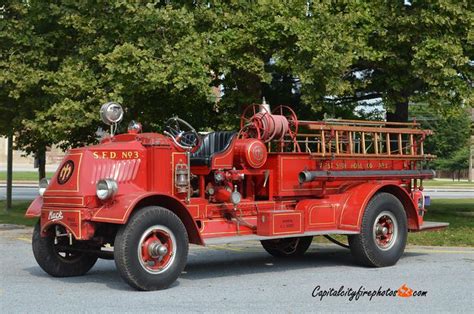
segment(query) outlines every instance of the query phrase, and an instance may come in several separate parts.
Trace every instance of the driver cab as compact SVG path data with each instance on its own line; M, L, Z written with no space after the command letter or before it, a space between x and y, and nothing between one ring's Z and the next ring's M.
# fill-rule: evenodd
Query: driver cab
M201 144L197 151L191 154L190 160L191 166L203 166L212 167L212 162L214 157L217 157L218 161L222 158L223 153L225 154L228 149L232 146L237 133L233 131L218 131L209 133L203 137ZM232 157L232 153L228 155Z
M189 123L177 117L173 117L167 121L164 133L169 136L178 147L190 152L190 165L194 168L203 168L206 172L213 169L230 169L233 165L233 148L237 137L237 133L233 131L221 131L211 132L202 137L198 133Z

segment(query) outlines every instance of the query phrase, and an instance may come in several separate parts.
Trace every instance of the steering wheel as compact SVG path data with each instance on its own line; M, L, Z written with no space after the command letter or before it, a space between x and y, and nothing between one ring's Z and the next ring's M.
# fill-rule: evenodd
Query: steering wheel
M163 133L170 137L176 145L182 149L193 153L199 149L201 142L201 138L197 131L186 121L177 117L172 117L166 121L165 125L165 129Z

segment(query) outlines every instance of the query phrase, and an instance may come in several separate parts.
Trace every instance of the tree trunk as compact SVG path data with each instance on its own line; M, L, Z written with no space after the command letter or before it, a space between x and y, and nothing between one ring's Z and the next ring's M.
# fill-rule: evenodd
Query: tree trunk
M397 103L395 108L395 112L387 112L386 116L387 120L387 122L407 122L408 120L408 113L409 115L408 106L408 99L405 100L405 101ZM390 147L392 152L395 152L402 148L398 148L398 135L396 134L391 134L390 137Z
M5 208L8 212L12 207L12 181L13 170L12 172L13 166L13 133L12 133L8 135L7 146L7 172L6 193L6 208Z
M397 103L395 108L395 112L387 112L387 121L392 122L408 122L409 114L408 105L408 101L407 99L402 102Z
M38 170L39 180L46 177L46 173L45 169L46 163L46 147L38 149L38 150L36 158L37 158L37 162Z

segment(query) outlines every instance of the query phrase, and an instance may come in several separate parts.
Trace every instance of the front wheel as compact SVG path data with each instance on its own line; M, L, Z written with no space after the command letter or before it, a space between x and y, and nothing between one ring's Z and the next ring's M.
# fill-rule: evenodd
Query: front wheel
M264 249L270 254L276 257L287 257L302 256L307 250L311 244L313 239L312 235L307 237L303 237L287 238L272 240L262 240L261 243Z
M120 228L116 236L114 250L114 254L116 266L122 278L131 286L139 290L158 290L167 288L177 279L186 265L188 250L188 238L186 230L180 219L170 210L156 206L150 206L138 210L130 219L128 223Z
M352 254L358 263L367 266L378 267L382 267L394 265L400 258L404 251L407 240L407 217L403 206L399 199L393 195L388 193L377 193L370 201L365 210L362 220L360 234L349 236L349 243Z
M63 277L80 276L85 274L93 267L97 260L97 256L81 252L64 250L64 247L67 247L67 243L61 243L68 240L64 238L58 238L56 245L53 233L49 231L45 237L41 237L41 231L40 222L38 221L33 231L32 244L33 253L36 260L40 267L47 273L55 277Z

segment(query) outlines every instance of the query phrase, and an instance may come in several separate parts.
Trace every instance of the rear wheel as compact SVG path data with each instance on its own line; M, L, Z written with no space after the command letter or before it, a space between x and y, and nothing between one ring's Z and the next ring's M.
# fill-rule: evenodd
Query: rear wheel
M67 238L58 238L58 243L55 244L54 236L50 231L45 237L41 237L41 230L40 223L39 220L34 229L32 240L32 245L34 256L40 267L47 273L55 277L61 277L80 276L85 274L93 267L97 260L97 256L85 253L74 251L68 251L63 248L68 245L65 243L60 243L64 241L68 242Z
M309 236L307 237L285 238L281 239L269 240L262 240L261 243L264 249L270 254L276 257L289 257L300 256L304 254L312 243L313 237Z
M177 279L186 265L188 250L188 238L186 230L180 219L171 211L161 207L151 206L140 209L132 216L127 224L121 227L116 235L114 253L116 266L122 278L130 285L139 290L158 290L167 288Z
M407 217L403 205L394 195L387 193L379 193L374 196L369 203L363 215L360 234L349 236L349 243L352 254L358 263L367 266L381 267L394 265L399 260L403 253L406 245L407 237Z

